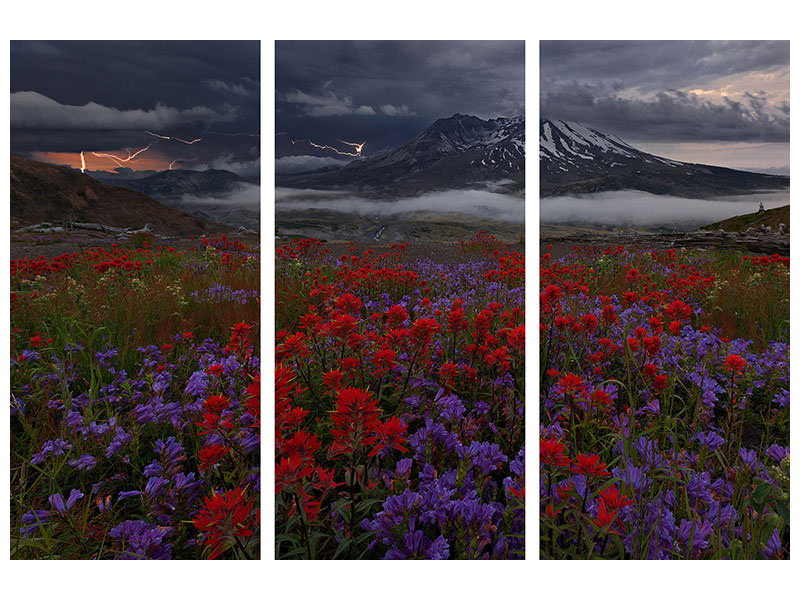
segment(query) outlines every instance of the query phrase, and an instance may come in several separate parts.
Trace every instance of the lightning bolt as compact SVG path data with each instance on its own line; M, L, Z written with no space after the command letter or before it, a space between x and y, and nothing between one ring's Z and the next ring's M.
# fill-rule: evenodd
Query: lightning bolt
M133 153L128 152L127 158L122 158L112 154L105 153L91 152L94 156L108 158L115 162L118 166L122 167L125 163L129 162L135 158L140 154L148 150L152 145L151 143L145 147Z
M340 150L338 148L328 145L316 143L310 139L294 140L289 137L289 141L294 145L300 143L307 143L316 148L330 150L339 155L345 156L358 157L362 156L362 150L366 143L365 141L360 143L349 142L342 140L336 139L341 143L351 146L355 149L353 152L348 152ZM276 135L285 134L282 132Z
M346 142L348 141L341 140L337 140L340 142L347 145L352 146L355 148L356 156L360 156L362 152L362 149L366 143L365 141L360 143Z
M122 167L127 163L131 162L140 154L150 149L151 145L159 143L155 141L145 147L140 149L133 153L128 151L128 157L119 156L114 154L98 152L90 152L95 156L112 160L117 166ZM160 140L177 141L187 145L192 145L202 141L202 138L198 138L189 140L171 136L159 134L148 130L143 130L143 132ZM208 134L233 136L241 136L260 137L260 134L255 134L246 132L232 133L208 132ZM191 161L191 159L183 159L179 158L171 161L167 170L172 170L176 163L181 162ZM84 156L84 151L80 151L81 165L81 172L85 172L86 168L86 164ZM344 154L354 156L358 156L355 154L338 152ZM358 148L360 154L360 147L356 144L350 144ZM339 152L334 147L330 149Z
M168 136L162 135L145 130L145 133L158 138L166 140L173 140L181 142L185 144L190 145L202 141L202 138L198 138L190 141L175 137Z

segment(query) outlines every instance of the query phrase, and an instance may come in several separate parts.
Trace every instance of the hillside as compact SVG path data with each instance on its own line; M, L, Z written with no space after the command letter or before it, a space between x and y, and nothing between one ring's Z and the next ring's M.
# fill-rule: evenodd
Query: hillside
M711 230L715 231L721 229L727 232L743 232L749 228L760 228L761 226L770 227L775 233L778 229L780 224L783 224L785 233L789 233L790 225L790 206L786 205L774 209L766 210L762 213L757 212L744 215L737 216L702 227L703 230Z
M77 170L12 156L10 175L11 226L16 227L44 222L60 223L69 222L90 222L117 227L141 228L148 223L154 232L175 235L187 235L228 231L227 227L173 210L142 194L129 190L103 184Z

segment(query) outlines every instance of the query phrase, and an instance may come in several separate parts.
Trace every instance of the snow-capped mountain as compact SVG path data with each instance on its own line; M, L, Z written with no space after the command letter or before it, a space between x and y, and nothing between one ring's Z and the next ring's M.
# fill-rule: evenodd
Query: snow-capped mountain
M456 114L451 117L438 120L406 144L373 157L353 161L343 167L315 173L277 178L278 186L357 190L397 194L441 189L468 188L482 183L511 180L515 189L524 189L524 117L484 119L473 116Z
M579 123L556 120L541 120L540 125L540 193L542 197L576 193L586 193L627 189L641 190L657 194L667 194L698 198L750 192L763 189L782 189L789 185L789 177L760 174L720 167L682 162L659 157L637 149L614 135L602 132Z

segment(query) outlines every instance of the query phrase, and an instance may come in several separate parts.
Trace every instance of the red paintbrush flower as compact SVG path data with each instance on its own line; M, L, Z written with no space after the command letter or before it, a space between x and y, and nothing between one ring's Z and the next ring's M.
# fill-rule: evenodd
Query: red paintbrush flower
M406 310L401 305L394 305L384 313L387 325L391 328L397 328L403 325L409 316Z
M405 452L409 450L402 445L407 439L402 435L406 431L407 427L401 420L394 416L384 422L378 422L373 429L377 443L368 456L373 456L377 454L385 448Z
M599 492L599 497L606 506L613 511L616 511L633 503L633 500L629 499L623 494L621 494L619 488L612 485L605 488Z
M204 470L216 464L230 452L230 447L223 444L216 443L202 448L198 454L199 461L200 461L198 469Z
M247 395L248 399L246 404L247 408L247 412L253 416L254 420L253 424L251 426L256 428L260 427L260 374L259 372L247 388Z
M616 512L609 509L603 501L599 502L598 517L594 521L598 528L605 529L611 526L616 517Z
M580 454L574 459L574 463L572 467L573 472L584 475L588 477L598 477L611 475L607 470L606 472L607 464L600 462L600 457L596 454L586 455L588 454Z
M582 392L585 388L585 384L581 376L573 374L566 374L560 378L556 384L556 388L560 393L576 395Z
M323 374L322 378L323 382L330 391L335 391L341 387L342 381L344 376L342 372L338 370L331 370Z
M334 439L330 449L331 455L348 454L355 452L374 441L374 429L377 424L381 412L370 392L352 387L346 387L338 391L336 410L332 412L331 417L335 426L331 430Z
M234 545L237 537L248 537L253 535L253 528L255 524L251 513L252 500L246 503L241 488L238 487L221 495L215 493L205 498L201 504L202 508L192 521L195 527L206 534L205 547L212 549L207 559L213 559Z
M204 411L220 414L224 410L230 405L230 401L225 395L212 395L205 400L203 406Z
M299 430L289 439L283 442L281 450L285 455L299 455L305 460L313 460L313 455L321 446L321 442L318 441L316 434L310 434L303 430Z
M738 374L742 374L744 369L747 365L747 363L743 358L735 354L731 354L726 357L725 363L722 368L728 371L730 371Z
M217 364L213 364L208 367L205 371L206 373L211 375L215 377L220 377L223 373L224 369L223 365Z
M221 428L228 429L232 429L233 425L231 422L231 417L227 417L225 420L221 420L220 414L215 412L206 412L202 414L204 419L202 422L194 422L197 426L204 430L199 432L199 435L205 435L213 432Z
M276 463L275 482L275 493L278 494L284 490L297 491L293 488L303 479L310 476L314 472L315 468L313 462L305 459L299 454L293 454L282 458Z
M541 463L557 467L569 465L569 460L564 454L564 445L556 440L546 439L540 439L540 459Z

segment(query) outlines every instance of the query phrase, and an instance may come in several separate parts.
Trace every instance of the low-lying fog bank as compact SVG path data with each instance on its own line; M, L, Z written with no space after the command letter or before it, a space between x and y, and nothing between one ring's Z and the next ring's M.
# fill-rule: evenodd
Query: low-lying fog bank
M174 209L201 217L205 219L235 227L243 227L259 232L260 224L261 201L260 186L252 184L244 183L227 195L210 197L184 194L180 199L163 199L159 201Z
M418 212L454 213L467 215L478 218L515 223L525 223L525 203L523 198L484 190L451 190L427 193L420 196L385 200L378 200L361 197L351 192L341 192L276 188L276 211L285 213L293 211L314 210L324 210L358 215L366 217L393 217Z
M658 195L637 191L616 191L576 196L563 196L540 199L540 219L542 224L592 224L623 227L646 228L667 228L686 231L735 216L756 212L761 202L766 210L789 204L789 191L784 191L720 197L713 199L693 199L671 196Z

